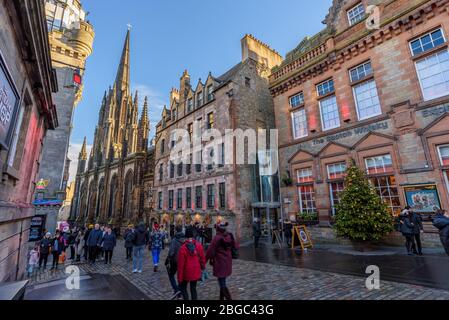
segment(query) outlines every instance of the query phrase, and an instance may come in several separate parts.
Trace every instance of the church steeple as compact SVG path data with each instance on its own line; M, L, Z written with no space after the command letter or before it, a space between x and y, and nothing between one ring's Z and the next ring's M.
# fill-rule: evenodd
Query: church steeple
M117 86L117 90L129 93L130 91L130 34L130 30L128 29L123 50L119 66L115 83Z
M87 139L85 136L84 139L83 144L81 150L79 154L79 158L77 159L82 160L87 160Z

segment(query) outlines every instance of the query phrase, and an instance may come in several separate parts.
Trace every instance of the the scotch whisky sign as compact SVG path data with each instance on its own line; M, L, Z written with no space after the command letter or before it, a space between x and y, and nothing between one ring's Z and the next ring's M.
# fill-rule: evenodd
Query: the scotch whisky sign
M18 107L19 100L19 96L15 87L8 72L1 55L0 56L0 145L5 148L9 148L9 146L14 126L14 122Z

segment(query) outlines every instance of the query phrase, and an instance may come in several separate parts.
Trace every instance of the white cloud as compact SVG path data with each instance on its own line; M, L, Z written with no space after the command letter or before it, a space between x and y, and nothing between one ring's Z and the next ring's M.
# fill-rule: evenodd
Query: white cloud
M68 152L68 156L71 161L69 172L70 172L69 179L69 183L74 182L76 178L77 171L78 165L78 158L82 148L82 144L70 144ZM87 153L89 157L90 153L92 146L88 145L87 148Z

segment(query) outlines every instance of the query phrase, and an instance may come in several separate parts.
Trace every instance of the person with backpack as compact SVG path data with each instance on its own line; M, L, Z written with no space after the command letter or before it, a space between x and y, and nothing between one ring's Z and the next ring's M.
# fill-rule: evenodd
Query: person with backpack
M196 241L194 237L193 227L189 227L186 229L185 236L186 240L179 250L177 271L178 275L178 281L184 300L189 300L189 296L187 292L188 285L190 284L191 300L198 300L197 289L196 291L197 283L201 278L202 272L205 268L206 264L203 247L200 242Z
M153 227L153 232L151 233L150 240L150 249L152 256L153 260L154 272L157 272L160 259L160 254L164 246L165 234L161 231L160 226L156 223Z
M444 249L447 255L449 255L449 214L447 211L439 210L436 217L433 221L433 225L439 230L440 239Z
M407 254L409 255L413 255L412 249L414 242L414 225L412 216L411 212L407 210L402 213L400 220L400 230L406 240L406 244Z
M42 266L42 262L43 264L43 270L45 270L47 266L48 257L51 251L51 233L47 232L44 238L40 241L39 246L39 270Z
M131 225L129 225L124 234L124 244L126 251L126 258L128 261L132 259L133 243L134 233L133 226Z
M168 255L166 259L165 265L169 276L170 283L174 291L173 299L178 297L182 295L182 294L176 280L176 276L178 265L178 259L179 251L185 241L185 235L183 232L183 226L179 225L175 227L175 234L170 244Z
M133 247L133 273L142 273L143 263L143 256L145 248L149 241L149 234L146 228L144 223L142 221L135 230L133 234L133 241L132 239Z
M231 295L226 283L228 277L232 275L232 270L233 258L237 258L237 254L238 246L232 233L227 232L228 223L223 222L216 225L217 233L212 242L206 254L206 261L209 261L213 268L213 274L218 280L220 291L220 300L232 300Z

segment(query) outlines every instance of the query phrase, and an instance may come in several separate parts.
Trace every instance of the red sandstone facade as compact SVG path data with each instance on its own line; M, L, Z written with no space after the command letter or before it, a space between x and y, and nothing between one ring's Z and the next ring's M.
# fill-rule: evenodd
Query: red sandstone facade
M311 38L306 38L270 76L270 86L275 105L276 125L279 130L281 176L290 176L293 183L281 186L285 211L294 216L301 212L316 213L321 225L328 225L334 214L333 205L338 202L338 194L343 188L343 171L351 157L362 168L393 212L397 213L409 203L426 218L435 204L449 210L449 51L449 0L401 0L379 1L380 28L370 30L366 25L366 21L376 17L365 14L369 0L335 0L325 22L328 28Z

